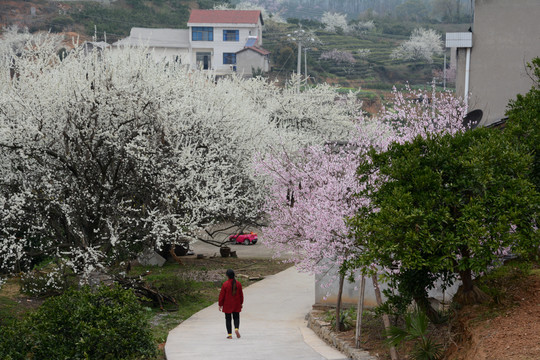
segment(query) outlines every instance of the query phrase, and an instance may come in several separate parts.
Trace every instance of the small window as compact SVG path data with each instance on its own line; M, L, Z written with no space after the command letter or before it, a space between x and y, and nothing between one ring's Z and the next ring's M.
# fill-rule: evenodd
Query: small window
M213 27L192 27L192 41L213 41Z
M239 41L239 30L223 30L223 41Z
M236 63L236 54L234 53L223 53L223 63L224 65L229 64L235 65Z

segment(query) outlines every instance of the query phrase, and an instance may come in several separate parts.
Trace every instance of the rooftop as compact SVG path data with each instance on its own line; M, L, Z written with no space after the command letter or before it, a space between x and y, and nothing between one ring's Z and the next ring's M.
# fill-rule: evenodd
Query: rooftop
M203 24L212 23L227 24L257 24L259 20L263 23L261 12L260 10L207 10L193 9L187 24Z
M121 46L139 46L158 47L181 48L185 48L189 47L189 30L185 29L150 28L143 28L135 27L131 29L129 37L122 39L112 45Z

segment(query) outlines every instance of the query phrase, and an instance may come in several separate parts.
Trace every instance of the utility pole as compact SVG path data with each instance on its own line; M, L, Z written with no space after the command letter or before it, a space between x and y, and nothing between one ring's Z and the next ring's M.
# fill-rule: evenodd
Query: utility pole
M308 77L307 68L307 52L308 48L306 47L304 47L304 66L305 76L306 82Z
M298 47L297 66L297 72L298 76L297 85L297 90L298 94L300 92L301 74L301 53L302 43L300 39L298 42Z
M303 44L306 52L307 49L306 44L313 43L320 43L320 41L312 31L306 31L301 28L296 30L291 34L286 35L289 39L297 44L298 51L297 62L297 73L298 77L297 84L297 91L300 92L301 78L302 74L301 69L302 61L301 63L302 51ZM307 59L305 59L305 74L307 79Z
M446 90L446 85L447 69L446 70L447 64L447 53L445 50L444 57L443 74L443 89Z

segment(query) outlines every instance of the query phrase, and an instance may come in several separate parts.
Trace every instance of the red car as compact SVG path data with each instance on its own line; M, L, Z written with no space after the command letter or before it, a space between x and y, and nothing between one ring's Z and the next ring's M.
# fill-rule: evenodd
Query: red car
M234 241L236 243L234 244L239 244L252 245L257 243L258 239L258 237L256 233L250 232L252 233L246 234L238 234L230 235L229 237L230 241Z

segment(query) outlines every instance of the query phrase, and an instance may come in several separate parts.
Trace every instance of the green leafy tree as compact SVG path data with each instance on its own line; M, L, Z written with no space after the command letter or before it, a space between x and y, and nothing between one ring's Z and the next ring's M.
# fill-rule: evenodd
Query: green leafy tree
M537 191L540 189L540 160L539 156L540 152L540 58L535 58L528 66L533 83L532 87L528 93L524 95L517 95L516 99L510 102L507 114L509 118L506 126L505 133L511 140L524 147L525 151L529 152L534 155L533 169L531 174L531 178L536 187Z
M365 266L375 263L387 268L390 276L401 276L414 299L432 320L433 311L427 304L427 291L436 280L450 274L458 274L463 284L454 299L461 303L473 303L487 300L487 295L473 284L473 276L486 270L504 252L527 253L540 246L536 228L539 196L528 177L533 156L522 152L498 130L492 129L480 129L445 136L433 135L425 139L417 138L409 143L391 145L388 151L378 154L374 149L360 165L358 171L360 181L366 183L366 190L360 194L370 199L370 205L360 209L351 222L358 244L364 250L358 254L356 266Z
M103 286L95 290L85 287L80 290L71 290L60 296L47 299L41 307L21 322L0 327L0 359L118 359L148 359L156 356L156 346L150 331L149 325L143 310L133 292L116 287Z

